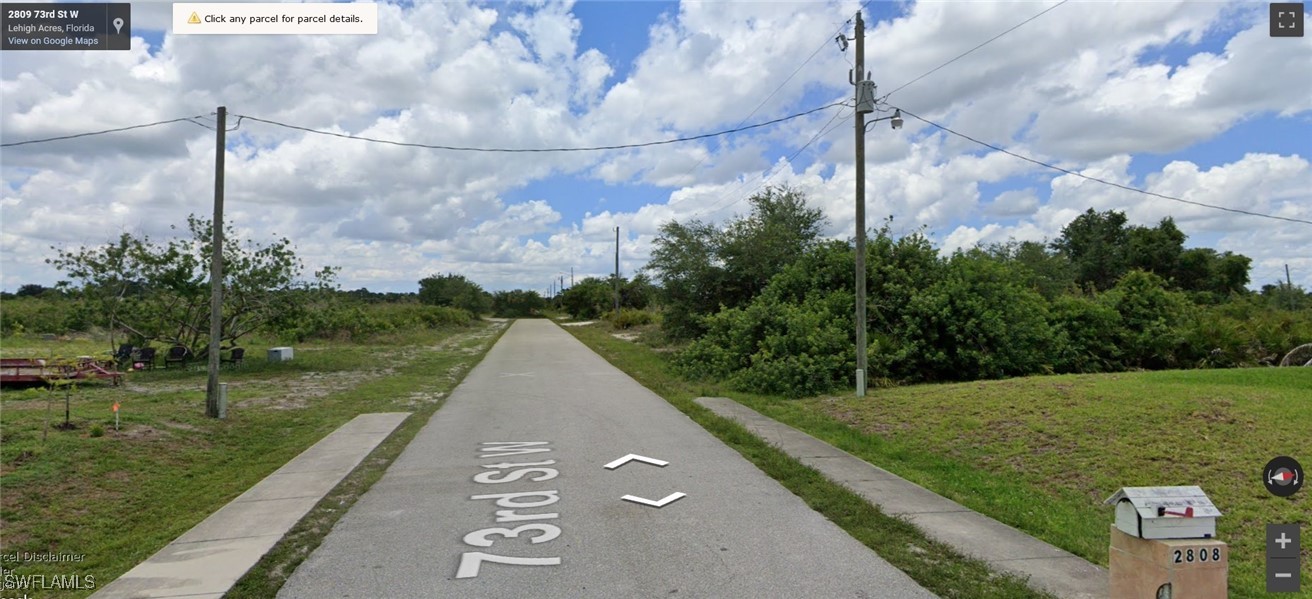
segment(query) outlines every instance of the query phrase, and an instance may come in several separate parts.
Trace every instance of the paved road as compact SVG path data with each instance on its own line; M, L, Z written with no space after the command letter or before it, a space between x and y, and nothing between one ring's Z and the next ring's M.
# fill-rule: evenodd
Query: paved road
M585 597L792 597L917 598L931 595L664 401L612 366L549 320L520 320L512 326L374 486L358 502L295 573L277 596L284 598ZM669 462L665 468L634 461L610 470L603 466L631 453ZM676 492L687 494L659 508L620 499L626 494L658 502Z

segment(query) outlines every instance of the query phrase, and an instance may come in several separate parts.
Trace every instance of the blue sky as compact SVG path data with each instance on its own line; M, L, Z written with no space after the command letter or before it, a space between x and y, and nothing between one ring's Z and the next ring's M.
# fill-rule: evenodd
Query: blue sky
M119 53L8 53L2 66L4 141L42 138L208 113L215 107L307 128L409 142L482 147L529 147L627 144L708 133L794 114L851 96L847 76L854 48L841 53L832 39L840 27L849 37L856 2L640 2L379 4L379 33L372 36L174 36L169 4L134 3L134 51ZM711 140L627 151L500 155L403 148L331 138L249 121L228 139L228 220L250 237L290 236L310 266L338 265L344 287L407 291L430 272L464 272L490 289L541 288L560 272L609 272L615 225L622 229L623 271L641 269L660 224L671 219L725 222L763 182L796 186L827 214L834 238L852 235L853 137L849 109L832 109L775 126ZM1081 173L1205 203L1312 221L1312 39L1268 38L1264 3L1066 3L890 96L884 109L900 107L971 136ZM1297 282L1312 287L1312 225L1241 216L1117 190L1045 169L945 134L909 118L898 132L881 123L867 134L868 225L892 214L899 232L924 226L945 251L978 243L1050 238L1085 208L1124 210L1137 225L1172 217L1196 244L1254 257L1254 284L1266 282L1288 262ZM213 159L211 132L185 122L136 132L5 149L0 219L0 282L6 290L27 282L54 283L61 275L43 262L49 248L101 243L126 230L161 236L189 213L205 213ZM866 6L867 65L883 95L1056 3L877 3ZM837 125L788 162L825 124ZM97 219L83 216L86 204L100 207Z

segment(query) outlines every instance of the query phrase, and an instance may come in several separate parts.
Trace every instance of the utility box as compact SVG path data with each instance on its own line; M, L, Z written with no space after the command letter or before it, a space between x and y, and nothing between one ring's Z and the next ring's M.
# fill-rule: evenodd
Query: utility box
M1115 526L1127 534L1141 539L1187 539L1215 537L1216 518L1222 514L1198 486L1177 486L1173 487L1124 487L1104 502L1116 505Z
M293 358L293 348L289 347L278 347L274 348L269 348L267 356L269 362L280 362L291 361Z
M1228 595L1228 546L1214 537L1216 520L1221 514L1197 485L1184 487L1124 487L1105 502L1116 506L1115 523L1110 527L1109 574L1110 597L1114 599L1225 599Z

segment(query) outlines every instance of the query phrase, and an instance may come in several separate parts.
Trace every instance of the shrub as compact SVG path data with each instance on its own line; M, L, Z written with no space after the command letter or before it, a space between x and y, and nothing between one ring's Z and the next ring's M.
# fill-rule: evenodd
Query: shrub
M1192 306L1182 293L1167 290L1163 279L1154 274L1134 269L1120 278L1114 287L1098 298L1119 313L1122 323L1117 340L1127 367L1155 369L1180 367L1191 364L1191 355L1182 330L1191 315Z
M1122 369L1122 354L1118 341L1122 326L1121 315L1112 307L1093 298L1081 295L1061 295L1053 300L1050 311L1050 322L1054 328L1055 344L1053 366L1056 371L1066 373L1085 373L1108 372Z
M624 308L618 314L612 311L608 314L607 318L616 329L626 329L636 326L651 324L654 320L653 314L649 311L626 308Z
M1017 271L978 251L955 254L949 262L945 275L931 286L912 295L905 309L905 315L894 327L894 336L899 338L886 362L893 377L914 380L955 380L1023 375L1041 372L1050 366L1054 337L1047 320L1047 304L1038 293L1025 287Z

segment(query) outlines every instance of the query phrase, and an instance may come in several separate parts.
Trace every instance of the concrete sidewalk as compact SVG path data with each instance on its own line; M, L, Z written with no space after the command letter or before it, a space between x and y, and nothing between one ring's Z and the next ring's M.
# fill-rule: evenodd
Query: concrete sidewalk
M91 599L127 599L185 597L192 599L218 599L271 549L296 523L408 417L410 413L377 413L359 415L324 438L149 558L94 594Z
M703 398L694 400L718 415L736 421L762 439L866 499L886 514L903 516L932 538L951 546L963 554L985 561L993 568L1027 578L1031 587L1071 599L1105 599L1108 595L1108 574L1106 569L951 501L800 431L771 419L728 398Z

